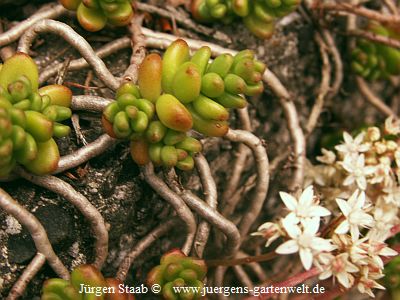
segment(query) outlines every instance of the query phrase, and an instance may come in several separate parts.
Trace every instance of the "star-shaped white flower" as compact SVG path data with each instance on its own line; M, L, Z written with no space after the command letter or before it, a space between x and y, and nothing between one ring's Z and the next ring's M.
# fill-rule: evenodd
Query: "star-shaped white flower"
M394 135L398 135L400 132L400 121L396 120L395 120L393 116L391 116L385 120L385 131L387 134Z
M366 143L363 143L365 135L365 132L362 132L359 134L353 139L351 135L349 133L345 132L343 134L344 143L339 145L335 146L335 149L345 155L349 154L351 155L360 153L368 151L370 148L370 144Z
M358 282L357 287L360 292L368 294L370 297L374 298L375 296L372 291L373 287L375 289L380 289L384 290L386 288L385 287L379 284L376 280L381 278L385 275L380 272L371 272L368 267L363 267L361 271L360 270L361 276Z
M332 163L333 165L336 160L336 156L333 151L330 151L326 149L322 148L321 151L322 151L322 155L321 156L317 156L316 159L321 162L325 164L331 165Z
M283 192L279 193L281 198L285 205L290 211L289 216L294 222L294 224L302 223L307 220L313 218L317 218L319 223L320 216L321 217L327 216L331 214L329 210L323 207L318 205L317 199L314 195L313 188L312 186L308 186L302 193L298 200L290 194Z
M384 188L383 191L385 194L383 197L384 201L388 204L390 205L394 205L396 207L400 207L400 186L399 186L394 182L392 182L390 186Z
M335 233L340 234L345 234L350 231L353 241L356 241L359 237L360 234L359 227L372 227L374 224L374 218L363 210L365 203L365 193L362 191L356 190L350 197L347 201L336 197L336 201L345 218L345 220L335 229Z
M258 227L257 232L252 233L251 235L254 236L262 236L267 239L267 241L265 247L269 247L269 245L281 236L282 236L282 231L279 225L275 223L271 222L267 222Z
M364 154L357 156L353 156L347 155L344 160L341 164L345 170L349 173L343 182L343 185L346 186L350 185L356 182L358 187L362 190L365 190L367 186L367 181L366 177L367 177L375 172L375 166L365 166L365 159Z
M300 258L303 265L306 270L309 270L311 268L314 256L315 255L322 252L329 252L335 249L330 240L325 239L315 236L319 228L319 219L310 219L307 221L305 221L303 232L298 225L294 225L293 220L289 220L293 217L289 216L282 221L284 228L288 234L291 239L287 241L278 247L275 251L279 254L290 254L294 253L299 252Z
M332 276L332 275L336 277L341 285L342 285L346 288L350 288L354 282L354 277L349 273L354 273L360 271L357 267L349 261L349 253L342 253L336 256L327 255L322 263L324 264L322 273L319 275L319 279L322 280L326 279Z

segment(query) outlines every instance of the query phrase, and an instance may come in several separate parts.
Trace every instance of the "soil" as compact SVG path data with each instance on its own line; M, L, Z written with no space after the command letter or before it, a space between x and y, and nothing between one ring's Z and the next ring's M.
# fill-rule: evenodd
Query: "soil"
M171 215L171 208L151 190L141 177L138 167L132 162L126 143L121 143L81 166L59 175L87 198L101 213L109 225L110 253L103 271L106 276L113 276L124 254L162 220ZM313 38L315 28L296 12L281 23L272 39L265 41L256 40L241 24L230 26L213 25L219 30L229 35L234 41L229 45L216 41L211 37L199 35L197 39L216 42L226 47L239 50L248 48L255 50L259 58L274 72L293 95L303 124L307 119L320 84L321 64L319 52ZM23 180L0 183L2 187L40 220L48 233L55 250L67 267L72 268L82 263L93 261L93 238L88 224L75 208L57 195ZM372 123L383 120L374 109L366 105L355 89L353 80L346 77L341 93L327 104L327 109L322 115L317 129L309 139L307 153L310 158L319 152L321 141L337 134L343 129L352 130L364 125L365 120ZM0 210L0 298L4 298L15 281L35 254L34 245L28 233ZM265 140L270 160L289 147L291 143L281 109L277 100L267 88L262 96L251 99L249 108L254 133ZM179 235L180 227L159 240L134 262L127 280L127 285L138 285L143 283L145 275L158 261L163 252L182 243L182 239ZM206 148L205 154L210 162L220 192L223 192L237 145L213 138ZM60 38L50 35L43 35L33 47L35 59L41 68L68 58L78 57L77 53ZM277 191L286 185L291 173L291 159L282 164L272 180L265 211L253 227L269 219L276 204ZM89 40L94 48L128 33L124 30L104 30L99 33L89 34L83 31L73 19L64 19L67 23ZM37 2L32 1L24 6L10 7L16 1L0 1L1 15L6 16L9 21L25 18L37 8ZM89 143L102 133L99 114L80 114L81 131ZM38 299L43 280L57 276L46 265L31 282L23 299ZM130 50L123 50L104 60L114 75L120 76L129 64ZM69 153L82 146L73 131L70 136L57 141L63 154ZM184 183L201 194L198 178L195 171L188 174L181 174ZM65 81L83 84L87 75L87 70L67 73ZM254 173L254 166L250 160L243 177L243 182ZM339 35L338 40L339 49L346 60L347 55L344 43ZM108 89L93 90L107 97L113 97ZM377 85L378 90L384 89L388 96L395 91ZM91 85L102 86L100 81L94 77ZM237 121L232 113L231 125L237 127ZM82 89L72 88L75 95L82 94ZM345 63L345 74L349 72L347 63ZM249 245L250 252L254 246Z

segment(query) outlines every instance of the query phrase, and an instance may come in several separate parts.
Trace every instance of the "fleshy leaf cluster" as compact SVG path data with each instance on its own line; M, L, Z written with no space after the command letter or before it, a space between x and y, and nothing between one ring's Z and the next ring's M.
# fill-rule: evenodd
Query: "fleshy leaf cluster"
M27 55L23 53L17 53L5 62L0 71L0 177L5 177L12 171L17 164L21 164L30 171L40 175L50 173L56 169L60 158L58 147L53 138L67 136L70 132L70 127L59 123L71 117L70 107L72 96L71 90L61 85L51 85L38 89L38 71L35 62Z
M171 167L175 166L183 170L189 170L193 168L193 155L201 150L201 144L195 139L188 136L188 131L193 129L207 136L221 137L225 135L229 128L229 108L244 108L247 104L245 97L260 94L263 90L262 75L266 67L263 63L255 59L254 51L244 50L233 56L229 54L222 54L210 62L211 52L210 47L202 47L190 56L189 46L185 41L178 39L169 46L162 59L158 54L151 54L147 56L139 67L138 78L138 86L131 83L125 83L117 90L116 101L108 105L103 113L103 125L107 133L114 138L131 139L131 153L134 160L139 164L145 164L150 161L157 165Z
M268 39L274 34L275 23L277 19L285 16L295 10L301 2L301 0L193 0L192 3L191 10L194 18L201 22L211 22L216 20L220 20L227 24L238 18L242 18L245 25L256 37L263 39Z
M134 15L130 0L60 0L60 3L66 8L70 10L76 10L78 20L82 27L88 31L94 32L103 29L107 23L116 26L124 26L128 24Z
M147 284L150 286L157 284L162 287L161 293L165 300L178 300L191 299L193 300L201 298L201 292L197 293L194 291L197 287L200 292L203 286L203 281L207 272L207 268L204 261L196 258L188 257L178 249L175 249L168 252L161 257L160 264L152 269L148 274L147 279ZM178 293L174 291L174 287L192 287L195 289L184 291Z
M364 39L358 39L356 47L352 53L352 70L359 75L369 80L385 79L392 75L400 75L400 50L389 46L377 43ZM366 29L367 30L379 36L388 37L394 39L400 40L400 32L390 28L385 27L380 24L375 22L371 22Z
M134 300L135 298L133 294L126 293L122 293L118 287L122 282L113 278L107 278L106 280L98 269L91 265L80 265L72 271L70 280L66 280L58 278L47 279L43 285L41 300ZM86 288L82 290L82 286ZM85 290L90 292L86 293Z

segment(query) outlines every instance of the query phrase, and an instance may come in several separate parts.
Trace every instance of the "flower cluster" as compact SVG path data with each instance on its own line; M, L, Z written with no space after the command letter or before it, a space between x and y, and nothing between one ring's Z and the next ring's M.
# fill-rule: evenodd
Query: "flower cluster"
M119 286L123 284L123 283L116 279L110 278L105 279L100 271L92 265L80 265L71 272L71 280L66 280L58 278L54 278L46 280L43 285L41 300L55 299L64 300L88 300L92 299L113 300L136 300L132 293L121 292Z
M352 51L352 68L357 74L370 80L374 80L383 78L387 78L392 75L400 75L400 50L395 48L380 44L364 39L358 39L356 48ZM372 22L368 25L367 30L379 36L388 37L399 40L399 33L389 27L385 27L375 22Z
M67 9L76 11L77 18L82 27L88 31L92 31L93 32L101 30L107 23L116 26L125 26L130 22L134 14L132 8L130 1L126 0L60 0L60 3Z
M381 257L397 255L397 252L388 247L385 242L392 234L392 229L399 225L400 189L399 179L400 171L400 149L399 145L400 123L388 117L382 130L377 127L370 127L353 137L345 131L343 135L343 142L335 147L335 151L322 149L322 155L316 158L323 164L315 165L307 162L305 188L298 200L294 196L281 192L280 196L290 213L276 222L268 222L260 226L255 235L261 235L267 239L267 246L279 238L287 240L275 250L280 254L287 254L299 252L302 265L309 270L313 264L320 269L320 280L334 276L343 287L350 288L356 282L359 291L373 296L372 288L384 288L376 281L383 277L384 264ZM326 227L319 231L321 218L325 218ZM311 183L318 192L319 196L315 195ZM324 205L320 207L320 200Z
M117 91L116 97L117 101L109 104L103 112L103 125L107 133L113 137L131 140L131 153L135 162L139 164L145 164L150 161L156 164L171 167L175 166L183 170L189 170L193 168L194 162L192 156L201 150L201 144L195 139L188 136L188 131L193 129L207 136L221 137L225 135L229 128L228 120L230 108L243 108L248 104L244 96L252 96L263 92L262 74L266 67L263 63L255 59L254 51L244 50L233 56L229 54L222 54L210 62L211 52L210 47L202 47L190 56L188 44L179 38L169 46L162 59L158 54L151 54L146 57L139 68L137 86L131 83L125 83Z
M253 34L259 38L265 39L269 38L273 35L276 20L288 14L296 9L302 0L210 0L193 0L191 8L194 18L201 22L210 22L214 20L220 20L225 23L230 23L236 18L242 18L245 25Z
M0 74L0 177L5 177L13 170L17 163L22 165L32 172L38 174L45 174L50 173L56 169L59 161L59 151L53 137L63 137L69 134L70 128L60 122L70 118L71 114L70 106L73 93L67 88L61 85L51 85L38 89L38 72L36 64L27 54L17 53L6 61L1 67Z
M193 300L202 298L201 297L200 293L194 290L182 290L179 294L173 287L186 287L199 288L200 291L203 286L203 281L207 272L207 268L204 261L196 258L188 257L178 249L174 249L163 255L160 261L160 264L152 269L147 276L147 282L148 286L154 286L156 283L162 287L161 293L165 300L193 299Z

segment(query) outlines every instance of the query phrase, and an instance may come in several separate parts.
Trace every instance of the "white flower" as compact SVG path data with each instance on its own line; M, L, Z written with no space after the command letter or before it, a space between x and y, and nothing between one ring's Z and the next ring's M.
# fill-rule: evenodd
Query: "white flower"
M350 273L358 272L360 270L348 260L350 254L346 253L342 253L334 257L335 256L331 256L330 260L324 259L327 260L323 262L325 266L323 267L325 268L319 276L319 279L322 280L326 279L332 276L332 275L336 277L341 285L342 285L346 288L350 288L354 282L354 277Z
M388 204L390 205L394 205L396 207L400 207L400 186L399 186L394 183L392 183L391 186L386 187L382 190L385 194L383 197L384 201Z
M364 143L363 142L365 136L365 132L362 132L359 134L353 139L349 133L345 132L343 134L344 143L339 145L335 146L335 149L345 155L350 154L350 155L368 151L370 148L370 144Z
M357 240L359 237L359 227L372 227L374 223L374 220L372 216L368 214L363 210L365 203L365 193L362 191L356 190L347 201L346 201L337 197L336 201L345 218L347 218L335 229L335 233L340 234L345 234L350 231L353 241Z
M349 174L343 182L343 185L346 186L350 185L356 182L358 187L362 190L365 190L367 186L367 182L366 177L374 173L376 168L373 166L365 166L365 161L364 154L362 154L357 157L351 156L346 156L343 162L341 163L343 167Z
M287 221L286 217L283 221L284 228L287 232L291 239L287 241L281 245L276 249L276 253L281 254L290 254L294 253L299 252L300 258L303 265L306 270L310 269L312 264L314 255L325 251L329 252L336 248L331 244L330 240L328 240L315 236L319 228L319 220L315 218L305 222L304 231L301 230L299 226L293 224L291 220Z
M385 131L387 134L394 135L398 135L400 132L400 121L396 120L395 120L393 116L391 116L385 120Z
M321 217L327 216L331 214L329 210L323 207L318 205L317 199L314 195L313 188L312 186L308 186L302 193L299 200L287 193L283 192L279 193L282 200L287 208L291 211L288 216L294 215L293 216L294 225L295 224L306 221L311 218L317 218L319 223L320 216Z
M336 159L336 155L334 154L335 153L326 149L322 148L321 150L323 155L321 156L317 156L316 159L321 162L325 164L326 164L330 165L334 163Z
M374 217L374 225L368 232L367 236L370 240L377 241L385 241L389 237L391 228L392 228L397 214L396 210L391 208L385 211L384 208L378 207L375 206L373 217Z
M381 257L379 256L394 256L398 255L397 251L394 250L388 247L386 243L374 241L369 241L368 243L364 243L362 246L367 252L369 256L369 264L378 267L379 269L383 269L384 267L384 263Z
M269 245L281 236L282 236L282 231L280 227L280 226L275 223L271 222L267 222L258 227L257 232L252 233L251 235L254 236L262 236L267 239L267 241L265 247L269 247Z
M390 177L389 175L391 171L391 166L385 163L381 163L377 165L374 173L372 178L371 179L370 183L372 184L384 182Z
M375 281L376 280L381 278L385 276L380 272L370 272L369 268L367 267L363 267L361 271L361 276L357 285L358 290L362 293L365 293L374 298L375 297L372 291L373 288L376 288L384 290L386 288Z

